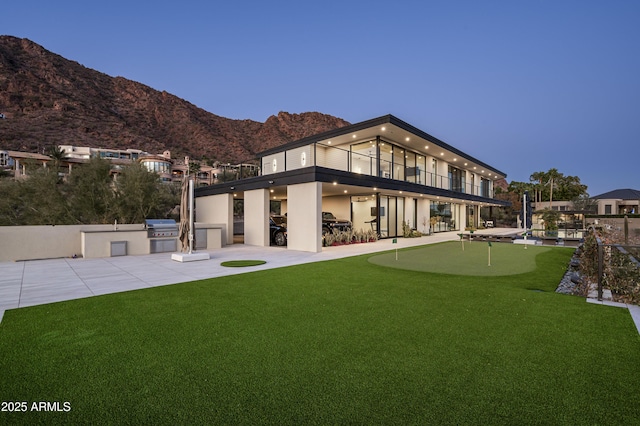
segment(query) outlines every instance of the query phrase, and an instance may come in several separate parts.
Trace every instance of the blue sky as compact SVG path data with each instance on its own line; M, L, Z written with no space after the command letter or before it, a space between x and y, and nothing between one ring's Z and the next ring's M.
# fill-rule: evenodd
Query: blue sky
M262 121L282 110L293 113L316 111L337 116L353 123L390 113L507 173L508 180L528 181L531 173L556 168L566 175L578 175L592 196L618 188L640 188L640 1L489 1L297 1L127 1L94 2L88 1L5 1L0 10L0 33L30 39L51 51L112 76L121 76L171 93L221 117Z

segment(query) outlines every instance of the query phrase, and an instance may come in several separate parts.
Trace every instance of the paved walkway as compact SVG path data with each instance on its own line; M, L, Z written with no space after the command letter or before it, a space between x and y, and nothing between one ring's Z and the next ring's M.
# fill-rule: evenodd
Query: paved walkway
M0 263L0 322L5 310L113 293L185 282L299 264L322 261L401 248L460 239L457 232L446 232L418 238L398 238L395 244L392 239L384 239L376 242L324 248L320 253L301 252L278 247L260 247L237 244L227 246L221 249L209 251L210 260L182 263L171 260L171 253L91 259L74 259L68 258ZM222 262L230 260L254 260L266 260L265 264L251 267L235 268L221 266ZM517 229L507 228L476 230L476 234L506 235L517 233ZM632 314L640 333L640 317Z

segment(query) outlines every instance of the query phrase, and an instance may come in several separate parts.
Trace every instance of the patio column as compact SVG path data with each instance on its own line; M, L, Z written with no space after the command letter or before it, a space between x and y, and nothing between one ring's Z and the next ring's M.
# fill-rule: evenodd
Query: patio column
M248 245L267 247L270 245L269 223L269 190L265 189L257 189L244 192L244 243Z
M322 252L322 183L318 182L311 182L302 184L290 185L287 188L287 225L288 249L310 252Z

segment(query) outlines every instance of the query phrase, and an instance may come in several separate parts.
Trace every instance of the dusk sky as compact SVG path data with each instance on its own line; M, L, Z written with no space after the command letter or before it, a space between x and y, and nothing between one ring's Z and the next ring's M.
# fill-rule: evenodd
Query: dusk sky
M171 93L217 115L235 119L249 119L262 122L281 111L293 113L316 111L337 116L354 123L390 113L506 173L508 181L528 181L531 173L556 168L566 175L578 175L591 196L619 188L640 188L640 1L512 1L318 1L119 1L98 2L94 1L5 1L0 8L0 34L25 37L66 58L112 76L121 76Z

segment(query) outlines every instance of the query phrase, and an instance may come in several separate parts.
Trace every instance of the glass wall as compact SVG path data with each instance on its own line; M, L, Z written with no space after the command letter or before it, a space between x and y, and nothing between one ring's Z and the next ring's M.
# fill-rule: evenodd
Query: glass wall
M419 171L416 164L416 154L412 152L407 152L405 155L405 159L406 171L405 173L406 177L406 181L416 183L418 183L419 179Z
M460 205L451 203L432 201L430 212L432 232L441 232L457 230L459 229L459 224L457 224L455 218L459 217Z
M381 141L379 148L380 154L380 176L387 178L392 178L393 166L393 145Z
M391 143L383 139L378 137L349 145L333 146L330 141L313 143L307 146L271 154L262 158L261 174L265 175L305 167L317 166L408 182L445 189L455 192L492 197L491 180L484 178L479 180L472 172L457 167L442 160L413 151L408 151L405 147Z
M381 195L379 202L380 208L378 212L379 214L379 224L380 222L379 233L382 238L393 237L397 237L399 234L402 235L402 223L404 216L404 197L397 197Z
M171 164L165 161L147 160L143 160L142 163L149 171L159 173L159 174L164 173L171 173Z
M405 180L405 155L404 150L397 146L394 146L393 153L393 162L394 166L393 179L400 180Z
M376 169L377 165L376 156L377 147L375 141L373 140L351 145L351 171L355 173L370 175L376 175L377 173Z
M449 189L456 192L460 192L464 193L465 185L465 180L463 171L453 166L449 165L448 167L448 171Z

